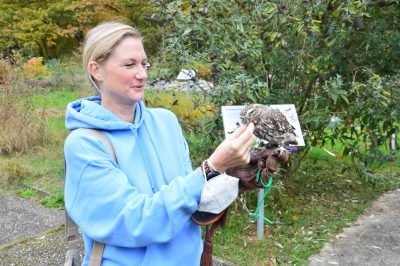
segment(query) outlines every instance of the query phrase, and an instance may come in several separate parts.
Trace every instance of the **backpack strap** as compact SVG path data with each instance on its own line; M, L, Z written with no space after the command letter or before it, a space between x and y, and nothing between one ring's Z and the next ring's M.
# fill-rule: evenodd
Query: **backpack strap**
M75 223L69 216L66 210L65 211L65 218L66 216L65 225L65 233L67 244L67 250L66 252L64 266L77 266L79 265L81 260L80 257L79 247L80 243L79 234L79 229L77 225ZM66 162L64 157L64 180L66 176Z
M79 247L80 243L79 234L79 229L77 225L75 223L69 216L66 210L65 209L66 223L65 228L65 232L67 243L67 250L66 252L64 266L76 266L80 265L81 258L80 257ZM64 171L65 173L65 169L64 167Z
M89 266L100 266L102 261L103 253L105 245L102 243L95 241L94 240L92 250L89 263Z
M65 266L71 266L79 264L74 264L80 258L72 258L70 254L77 254L77 252L73 252L79 250L80 239L79 238L79 228L72 219L71 219L68 214L65 210L66 218L66 228L65 232L67 241L67 254L66 259ZM103 253L105 245L94 240L90 259L89 266L100 266L102 261ZM101 140L107 147L114 161L118 164L115 152L113 147L110 141L105 136L102 131L95 129L81 128L75 130L83 130L88 132ZM66 163L64 159L64 177L66 177Z
M102 131L96 129L82 128L77 130L83 130L88 132L101 140L107 147L109 151L112 156L113 160L118 163L117 160L115 152L113 147L111 143L108 138L104 135Z

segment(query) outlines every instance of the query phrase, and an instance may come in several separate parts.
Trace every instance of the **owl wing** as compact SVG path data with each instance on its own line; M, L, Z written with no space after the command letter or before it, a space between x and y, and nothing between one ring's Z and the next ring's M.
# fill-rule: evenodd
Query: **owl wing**
M297 143L295 132L294 134L295 129L289 122L284 114L278 110L275 110L267 106L259 104L249 104L251 105L246 105L239 115L243 123L246 124L250 122L253 122L255 126L254 135L263 140L265 140L272 144L277 144L288 143L293 144Z
M262 135L262 138L273 144L290 143L296 143L295 138L296 136L294 132L295 128L289 122L284 114L280 111L269 108L264 110L260 115L259 124L260 122L260 135Z

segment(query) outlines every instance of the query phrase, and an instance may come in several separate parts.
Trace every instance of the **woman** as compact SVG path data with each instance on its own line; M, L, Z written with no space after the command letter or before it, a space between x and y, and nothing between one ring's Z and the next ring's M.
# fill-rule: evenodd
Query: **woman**
M66 140L64 149L66 161L65 205L70 216L82 230L86 253L83 264L87 266L94 240L105 244L102 265L199 265L202 250L201 233L200 227L191 221L190 217L198 207L205 180L201 166L192 171L188 148L177 119L170 111L163 109L148 109L143 105L144 89L146 84L148 63L141 36L136 29L124 24L113 22L99 24L87 34L83 55L83 65L87 78L96 90L98 95L70 103L67 108L66 119L66 128L73 131ZM255 126L251 124L240 128L220 144L207 160L205 165L213 171L223 172L228 168L248 163L250 159L249 150L255 139L252 133ZM83 130L74 130L79 128L92 128L102 131L115 149L116 160L114 160L105 143L95 136Z

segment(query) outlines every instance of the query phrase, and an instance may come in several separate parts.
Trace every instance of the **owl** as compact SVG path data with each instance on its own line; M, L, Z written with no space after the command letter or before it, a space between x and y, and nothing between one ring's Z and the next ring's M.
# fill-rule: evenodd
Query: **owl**
M291 144L296 145L297 143L295 131L295 128L290 124L285 115L281 112L264 105L258 104L247 104L243 109L240 114L240 118L243 124L247 124L253 122L255 126L254 135L260 139L268 142L268 146L272 148L275 147L285 147Z

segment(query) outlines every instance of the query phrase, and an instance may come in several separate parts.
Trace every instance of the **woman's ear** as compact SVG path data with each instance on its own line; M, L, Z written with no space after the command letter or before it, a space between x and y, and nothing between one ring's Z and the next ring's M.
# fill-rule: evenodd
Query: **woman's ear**
M103 80L102 76L100 72L100 66L97 62L93 61L90 61L87 66L88 71L92 77L96 79L97 81L101 81Z

